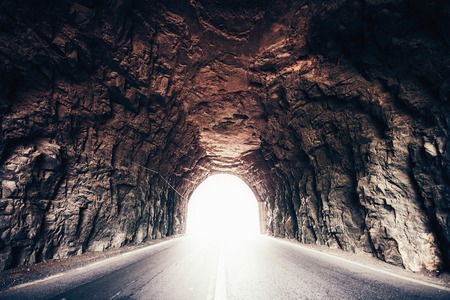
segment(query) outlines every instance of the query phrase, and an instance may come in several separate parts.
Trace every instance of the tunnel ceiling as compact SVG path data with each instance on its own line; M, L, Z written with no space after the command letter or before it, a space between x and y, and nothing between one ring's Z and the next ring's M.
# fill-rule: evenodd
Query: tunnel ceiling
M449 100L450 96L449 5L445 0L288 1L182 0L174 1L4 1L0 2L0 119L1 123L0 150L1 197L0 204L0 267L7 268L151 240L184 232L187 202L195 187L210 174L221 172L237 174L247 182L264 208L263 220L268 234L296 239L304 243L322 244L348 251L370 253L385 261L416 271L424 270L432 272L448 269L450 242Z

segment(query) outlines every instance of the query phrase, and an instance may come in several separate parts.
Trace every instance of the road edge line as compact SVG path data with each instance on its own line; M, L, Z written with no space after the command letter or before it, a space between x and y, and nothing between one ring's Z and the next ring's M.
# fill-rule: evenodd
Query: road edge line
M441 290L449 291L450 293L450 288L440 285L428 282L413 278L400 275L389 271L383 270L367 265L357 262L343 258L327 253L322 252L317 250L306 247L302 245L280 239L269 237L281 243L282 243L305 250L318 254L321 254L325 256L345 262L377 272L408 281L427 286L435 288Z

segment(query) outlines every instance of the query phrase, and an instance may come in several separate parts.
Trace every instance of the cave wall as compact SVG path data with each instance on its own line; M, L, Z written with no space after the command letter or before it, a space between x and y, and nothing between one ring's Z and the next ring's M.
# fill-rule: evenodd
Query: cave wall
M140 13L133 11L131 4L120 2L102 5L60 1L19 3L12 1L2 1L1 38L2 126L1 155L0 268L4 269L54 258L60 258L163 237L184 232L186 201L167 184L178 185L180 176L192 170L203 152L196 147L197 131L188 125L179 103L175 102L166 64L176 58L169 46L177 34L163 28L159 34L152 19L139 14L153 15L150 7Z
M416 271L442 269L449 261L449 162L448 119L449 50L448 19L449 5L441 1L367 1L363 2L341 1L326 7L320 1L290 12L299 18L286 16L285 39L274 48L262 53L255 61L254 70L260 74L258 81L261 91L261 104L267 114L267 123L261 127L262 151L272 168L271 175L276 185L276 195L266 202L269 232L277 236L295 238L303 242L323 244L349 251L362 251L373 253L382 260ZM304 28L301 20L311 15L310 23Z
M195 187L209 174L224 172L237 174L247 182L265 207L266 233L276 236L296 239L304 243L323 244L349 251L371 253L383 260L416 271L437 271L449 268L450 244L449 214L450 182L448 129L450 89L449 6L445 1L368 0L364 1L231 1L92 1L3 1L0 5L0 120L1 124L0 149L1 194L0 207L0 269L141 242L184 232L187 200Z

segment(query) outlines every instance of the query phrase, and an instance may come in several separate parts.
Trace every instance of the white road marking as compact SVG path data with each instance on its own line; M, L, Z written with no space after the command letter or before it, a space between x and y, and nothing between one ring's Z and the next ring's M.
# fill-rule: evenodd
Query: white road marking
M91 268L95 266L102 265L109 265L110 262L119 261L126 257L130 256L134 256L142 252L156 249L161 247L175 240L176 239L169 239L164 241L127 252L123 253L91 263L84 266L69 270L66 272L81 271ZM10 287L4 290L9 291L18 290L25 287L30 286L54 279L62 276L67 274L63 272L45 278L25 283Z
M26 283L25 283L9 288L11 290L15 290L26 287L26 286L30 286L35 284L44 282L64 275L66 273L60 273L58 274L57 274L47 277L43 279L38 280Z
M109 299L111 300L120 295L121 293L121 291L118 292Z
M364 264L349 260L330 254L322 252L303 246L299 244L296 244L290 241L286 241L278 239L273 239L281 243L283 243L293 247L297 247L307 251L311 252L325 256L348 263L380 273L388 275L397 278L415 283L431 287L441 290L450 291L450 288L435 284L404 276L390 272L390 271L383 270Z
M215 295L214 299L217 300L226 300L227 296L226 295L226 282L225 265L224 252L224 248L223 241L221 241L220 246L218 261L217 273L216 280Z

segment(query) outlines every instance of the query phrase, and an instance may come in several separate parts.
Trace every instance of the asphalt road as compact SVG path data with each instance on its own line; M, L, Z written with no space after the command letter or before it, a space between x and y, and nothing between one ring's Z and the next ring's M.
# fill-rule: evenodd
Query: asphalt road
M262 236L242 239L211 239L187 237L178 238L72 270L44 280L10 288L0 292L0 299L218 299L419 299L450 299L450 289L444 288L409 280L345 260L268 237Z

